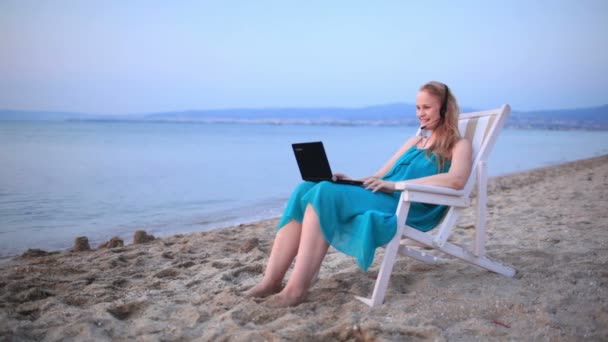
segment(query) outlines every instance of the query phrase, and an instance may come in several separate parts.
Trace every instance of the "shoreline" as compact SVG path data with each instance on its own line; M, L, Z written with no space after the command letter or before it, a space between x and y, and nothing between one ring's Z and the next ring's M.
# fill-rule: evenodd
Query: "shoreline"
M371 294L383 251L379 248L368 272L361 271L352 258L331 249L322 266L319 280L304 303L295 308L271 309L262 301L244 297L239 292L260 281L272 242L278 217L204 232L172 235L141 244L82 252L66 252L10 259L0 265L0 337L18 340L216 340L384 340L468 340L603 339L608 335L608 218L605 213L608 203L608 155L604 155L490 178L488 182L488 255L518 269L517 278L506 278L480 269L455 259L432 265L401 257L397 261L387 292L385 305L373 311L353 298ZM453 238L454 242L469 242L473 233L474 214L469 209L459 222Z
M488 177L488 191L490 191L505 179L508 181L512 177L517 177L521 175L530 175L526 178L530 183L530 179L538 180L538 178L550 173L553 168L561 168L578 167L592 163L594 159L602 158L608 155L604 155L570 161L562 163L548 165L528 170L521 171L517 171L497 176ZM243 225L262 224L269 221L278 220L281 216L274 216L263 218L252 218L239 223L235 223L226 225L221 224L217 226L208 227L200 230L194 230L186 232L179 232L175 233L169 232L159 235L160 239L169 238L175 235L183 235L214 231L220 229L232 229ZM52 249L42 248L33 248L37 250L43 250L50 253L65 253L70 251L74 245L69 245L63 248ZM29 248L16 254L0 256L0 264L9 262L13 259L18 257L29 250ZM91 249L97 249L101 245L107 241L97 241L91 241ZM127 237L127 235L123 234L119 236L114 237ZM125 244L131 244L132 240L128 243L124 238ZM132 233L128 237L132 238Z
M518 171L502 175L490 177L488 179L488 193L505 187L504 182L512 182L512 178L524 176L525 182L519 182L517 186L523 186L538 181L543 177L565 171L568 169L578 170L581 168L593 165L597 161L608 157L608 155L603 155L581 159L545 166L523 171ZM157 238L164 239L177 235L184 235L209 232L225 229L232 229L248 225L262 225L271 222L278 222L280 216L257 219L253 219L240 223L209 228L205 230L171 234ZM27 249L18 254L4 256L0 257L0 264L9 262L27 252ZM48 253L69 253L74 245L63 248L46 250L35 248L37 250L42 250ZM94 250L107 241L96 242L90 247ZM125 241L126 245L132 244ZM475 189L472 193L474 197Z

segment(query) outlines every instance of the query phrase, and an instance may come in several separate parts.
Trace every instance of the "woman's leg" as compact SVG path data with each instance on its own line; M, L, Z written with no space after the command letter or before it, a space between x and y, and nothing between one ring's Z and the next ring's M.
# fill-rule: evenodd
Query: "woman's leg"
M299 243L298 253L293 271L285 287L280 293L275 296L274 305L284 307L297 305L304 301L306 297L314 275L319 269L322 261L326 255L329 245L321 232L318 215L312 206L308 204L305 211Z
M262 282L249 290L245 294L250 296L259 297L265 297L280 291L283 278L297 253L302 229L302 224L304 213L306 208L303 206L302 197L318 183L310 182L301 182L294 190L288 202L284 213L279 223L279 230L275 238Z
M282 227L278 232L273 243L271 252L262 281L257 285L245 292L246 295L254 297L265 297L278 292L281 290L282 281L286 272L297 254L300 241L300 237L302 229L302 224L292 219L289 223Z

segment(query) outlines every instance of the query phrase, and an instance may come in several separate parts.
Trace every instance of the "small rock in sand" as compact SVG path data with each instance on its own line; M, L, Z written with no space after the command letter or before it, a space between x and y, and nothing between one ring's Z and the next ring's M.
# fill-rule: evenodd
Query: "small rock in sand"
M247 253L249 252L258 246L260 242L258 238L251 238L244 242L240 249L239 249L241 253Z
M124 247L124 241L118 237L112 237L110 240L100 245L99 248L109 248Z
M86 251L90 251L91 249L89 245L88 238L83 236L81 237L77 237L75 240L74 247L73 251L76 252Z
M133 244L140 244L149 242L155 240L155 239L154 235L148 234L143 230L138 230L134 233Z
M20 256L23 258L32 258L46 256L52 254L52 253L39 249L29 249Z

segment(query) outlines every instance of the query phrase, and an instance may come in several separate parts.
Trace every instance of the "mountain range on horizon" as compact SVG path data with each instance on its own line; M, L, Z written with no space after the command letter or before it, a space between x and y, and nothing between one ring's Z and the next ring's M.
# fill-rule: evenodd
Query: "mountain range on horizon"
M244 123L303 124L338 124L342 125L371 124L392 124L417 125L417 120L414 115L407 115L407 113L415 113L415 104L394 103L355 108L337 107L283 108L276 107L264 108L246 108L172 111L153 113L114 115L91 114L74 112L44 111L0 110L0 121L63 121L67 120L90 121L158 121ZM507 127L562 129L594 129L603 130L608 129L608 104L603 106L569 109L522 111L513 110L507 122ZM472 112L480 109L464 107L461 112Z

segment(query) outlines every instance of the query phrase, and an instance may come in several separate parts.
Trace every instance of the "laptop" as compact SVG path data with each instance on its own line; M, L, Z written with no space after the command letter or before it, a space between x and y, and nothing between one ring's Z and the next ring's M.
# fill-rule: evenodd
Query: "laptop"
M340 179L334 179L324 148L323 143L319 141L319 142L294 143L292 146L299 169L303 180L315 182L328 181L339 184L358 185L363 185L363 181Z

